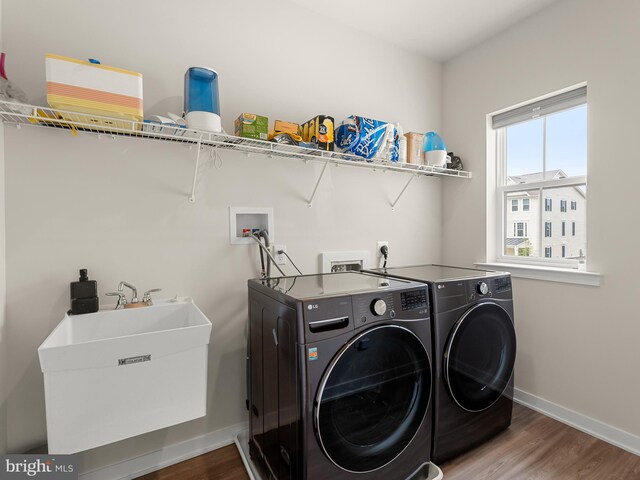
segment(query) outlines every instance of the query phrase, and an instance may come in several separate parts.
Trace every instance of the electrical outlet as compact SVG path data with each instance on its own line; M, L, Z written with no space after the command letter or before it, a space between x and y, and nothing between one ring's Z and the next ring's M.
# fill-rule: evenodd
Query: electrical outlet
M278 265L286 265L287 263L287 258L285 254L283 253L278 255L278 251L281 251L286 252L286 246L284 245L274 245L273 248L272 254L276 261L277 266Z
M387 246L388 249L389 247L389 242L387 241L377 241L376 252L376 258L382 258L383 256L381 252L382 245L383 246Z

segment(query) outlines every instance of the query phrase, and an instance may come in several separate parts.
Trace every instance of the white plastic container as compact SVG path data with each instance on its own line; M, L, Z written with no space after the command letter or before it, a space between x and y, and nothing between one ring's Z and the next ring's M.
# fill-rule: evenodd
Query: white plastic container
M197 418L206 415L208 345L212 324L190 300L181 302L159 301L153 306L121 310L112 310L74 316L66 315L38 350L42 370L44 375L48 444L49 454L71 454Z

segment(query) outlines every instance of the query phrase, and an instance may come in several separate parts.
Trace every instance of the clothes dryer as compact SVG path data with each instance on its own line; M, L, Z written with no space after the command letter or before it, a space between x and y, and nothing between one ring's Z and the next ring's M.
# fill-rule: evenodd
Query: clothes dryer
M476 447L507 428L511 424L514 381L513 377L516 349L511 278L508 273L434 265L424 265L373 270L382 275L425 282L430 286L434 371L434 412L432 447L432 462L440 463Z
M385 278L377 275L350 272L256 280L248 281L250 329L249 366L250 456L268 479L367 479L402 480L408 478L430 459L431 437L431 340L427 286L418 282Z

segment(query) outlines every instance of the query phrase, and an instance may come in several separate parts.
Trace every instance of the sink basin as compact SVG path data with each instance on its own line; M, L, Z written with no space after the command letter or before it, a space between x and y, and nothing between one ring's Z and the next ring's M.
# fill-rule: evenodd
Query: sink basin
M74 453L206 415L206 398L208 346L212 324L191 300L182 301L162 300L149 307L102 311L81 315L66 315L54 330L38 349L41 367L44 377L49 452L57 454Z

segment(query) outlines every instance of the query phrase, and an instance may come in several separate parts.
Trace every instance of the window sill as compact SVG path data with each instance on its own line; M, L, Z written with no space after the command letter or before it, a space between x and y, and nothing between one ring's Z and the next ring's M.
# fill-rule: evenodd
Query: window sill
M485 263L475 263L476 267L497 270L509 272L513 277L573 284L599 287L603 276L599 273L582 271L571 269L529 265L501 262L487 262Z

